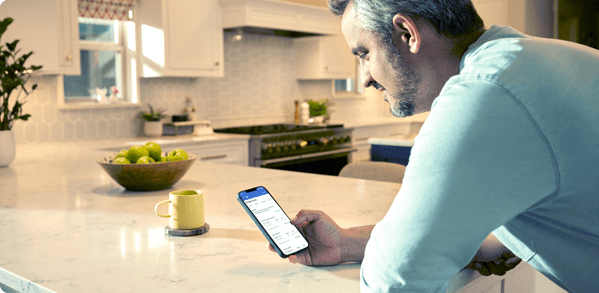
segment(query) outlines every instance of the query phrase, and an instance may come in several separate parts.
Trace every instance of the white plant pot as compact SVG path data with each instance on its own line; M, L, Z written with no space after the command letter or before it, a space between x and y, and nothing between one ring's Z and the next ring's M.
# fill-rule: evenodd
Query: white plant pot
M162 122L158 121L145 121L144 126L144 132L146 136L153 137L162 136L163 130L163 126Z
M324 122L324 115L320 115L322 116L316 116L312 117L312 118L314 122L314 123L318 123L319 124Z
M16 153L16 149L14 137L14 134L12 130L0 130L0 167L6 167L14 161Z

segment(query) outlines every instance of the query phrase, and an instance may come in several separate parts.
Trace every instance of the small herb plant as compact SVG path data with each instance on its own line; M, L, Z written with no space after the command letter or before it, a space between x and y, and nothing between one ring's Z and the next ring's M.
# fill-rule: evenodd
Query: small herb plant
M326 100L316 101L308 100L310 115L310 117L324 116L328 118L329 116L330 111L329 111L328 107L334 105L329 100L325 99Z
M26 89L25 85L31 76L31 73L43 67L32 65L26 68L25 63L29 57L34 53L32 51L17 58L20 49L17 50L18 39L10 43L6 42L5 47L0 45L0 95L1 99L0 110L0 130L11 130L14 121L19 119L26 120L32 115L23 113L23 105L26 101L18 101L23 91L26 97L37 88L37 84L32 85L30 92ZM14 20L9 17L0 21L0 44L2 36L9 26ZM16 94L12 108L9 105L12 92ZM18 88L18 94L15 92Z
M142 112L142 118L147 121L158 121L162 119L163 118L165 109L157 109L157 111L154 111L153 107L148 103L148 106L151 112L147 113Z

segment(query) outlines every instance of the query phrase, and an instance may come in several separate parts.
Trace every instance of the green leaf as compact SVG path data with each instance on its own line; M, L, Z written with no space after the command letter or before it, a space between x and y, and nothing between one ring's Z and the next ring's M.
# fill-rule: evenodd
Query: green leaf
M8 51L14 52L15 49L19 41L18 39L16 40L11 43L6 43L7 47L10 50Z
M0 22L0 37L2 36L5 31L6 31L8 27L13 21L13 19L9 17L6 18Z
M30 114L26 114L26 115L15 117L18 119L24 120L27 121L31 116Z
M38 85L39 84L34 84L32 87L32 91L36 89Z

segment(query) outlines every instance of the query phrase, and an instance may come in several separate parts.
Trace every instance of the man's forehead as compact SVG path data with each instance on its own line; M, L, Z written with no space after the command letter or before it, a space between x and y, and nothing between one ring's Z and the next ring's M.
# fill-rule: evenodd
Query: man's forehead
M355 15L353 1L349 1L349 2L342 16L341 25L341 30L347 41L349 42L348 37L355 37L358 32L357 19Z
M343 27L343 23L347 23L349 21L347 20L352 21L356 19L355 17L354 6L353 1L350 0L345 8L344 12L342 16L342 25Z

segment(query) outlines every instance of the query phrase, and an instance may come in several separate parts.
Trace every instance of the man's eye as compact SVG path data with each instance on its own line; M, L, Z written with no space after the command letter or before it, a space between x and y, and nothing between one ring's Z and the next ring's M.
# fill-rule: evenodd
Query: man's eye
M362 59L366 57L367 53L363 52L359 53L358 53L357 57L358 59Z

